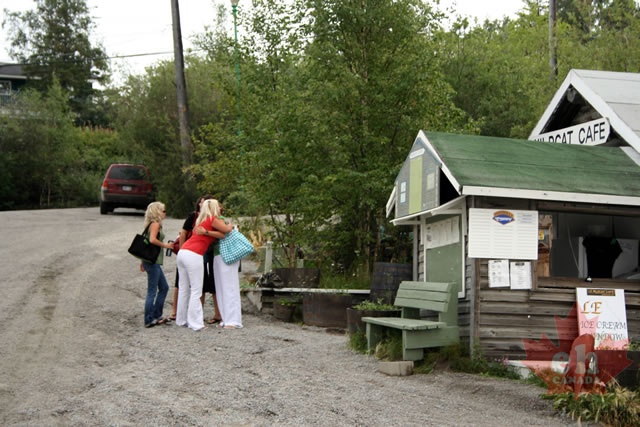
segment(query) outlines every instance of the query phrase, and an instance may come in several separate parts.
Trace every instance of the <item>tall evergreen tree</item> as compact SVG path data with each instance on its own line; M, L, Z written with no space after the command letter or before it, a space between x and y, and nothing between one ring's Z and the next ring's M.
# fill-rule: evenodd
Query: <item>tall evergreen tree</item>
M5 10L6 16L2 27L8 26L9 37L11 41L10 54L13 59L23 64L31 86L43 92L53 85L55 79L68 94L70 106L77 115L77 122L81 124L103 124L103 120L96 112L98 102L96 89L93 88L93 83L106 83L109 76L108 63L104 49L99 45L91 42L90 36L94 26L85 0L36 0L36 9L23 12L10 12Z

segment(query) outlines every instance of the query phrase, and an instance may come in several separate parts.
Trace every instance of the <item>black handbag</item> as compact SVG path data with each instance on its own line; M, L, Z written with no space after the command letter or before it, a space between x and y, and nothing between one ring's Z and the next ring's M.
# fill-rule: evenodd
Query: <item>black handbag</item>
M129 253L135 257L146 262L154 264L159 256L161 249L161 247L150 243L148 235L149 223L142 234L137 234L134 238L128 250Z

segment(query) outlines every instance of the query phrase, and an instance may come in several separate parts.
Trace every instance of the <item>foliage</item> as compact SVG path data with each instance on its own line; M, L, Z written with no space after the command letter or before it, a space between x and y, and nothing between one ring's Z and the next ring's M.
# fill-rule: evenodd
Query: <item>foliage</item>
M353 333L349 334L349 340L348 347L360 354L366 354L368 345L366 337L366 333L362 331L358 331Z
M558 76L549 71L548 13L546 2L529 0L517 18L471 24L463 17L445 28L442 15L420 0L373 2L322 0L255 0L248 9L238 6L240 31L237 60L241 74L237 81L234 38L228 34L229 7L219 7L216 23L196 41L203 55L185 57L190 129L194 145L193 165L182 165L175 94L173 61L159 61L140 76L131 76L123 86L105 91L102 97L80 95L91 78L106 78L106 71L97 60L101 51L84 40L92 27L82 0L38 0L36 11L7 14L15 52L27 60L45 46L47 55L30 62L55 67L62 93L73 105L47 93L24 95L18 107L37 114L2 116L0 175L0 209L41 206L74 206L98 202L96 186L110 161L123 161L147 164L171 216L185 216L200 193L214 193L234 216L269 217L261 241L270 240L285 253L286 263L293 267L299 247L323 270L323 287L366 288L374 262L410 260L410 230L389 225L384 208L395 178L419 129L526 138L558 87L558 79L574 68L640 71L640 23L637 5L627 0L612 2L559 2L557 34ZM78 123L72 111L84 104L86 117L97 109L113 131L95 128L72 128ZM65 46L74 46L82 61L65 63ZM78 90L66 91L75 81L67 80L71 66L77 66ZM47 129L39 111L45 111L54 125ZM58 43L66 30L71 38L62 47ZM34 45L40 39L51 43Z
M593 421L607 425L624 426L635 426L640 425L640 396L637 391L632 391L610 382L607 387L606 393L602 394L589 393L581 394L577 397L571 392L553 395L547 395L542 397L553 401L554 408L571 417L580 421Z
M300 294L296 294L285 297L280 297L276 300L280 305L287 306L297 306L301 304L302 304L303 296Z
M335 272L327 272L323 271L320 280L319 288L344 290L349 289L370 289L370 284L368 278L360 277L343 273Z
M106 83L108 76L108 65L105 52L101 46L91 44L90 34L94 26L85 0L36 0L36 9L23 12L9 12L3 22L3 27L8 26L11 43L10 56L25 65L25 70L29 78L27 85L35 88L43 93L53 86L55 81L64 89L68 97L71 109L78 115L77 124L105 125L105 119L96 108L99 104L92 83Z
M395 330L390 328L386 328L383 336L374 349L374 355L378 360L395 361L402 360L403 351L402 340L402 334L400 330Z
M492 377L512 379L520 379L518 372L506 363L506 359L498 360L488 360L482 356L478 348L470 355L466 348L467 347L460 344L440 348L437 350L426 353L424 360L416 370L416 372L427 373L431 372L435 367L445 365L456 371L483 375Z
M28 111L32 114L3 115L1 119L4 131L0 133L0 150L3 154L0 167L3 171L2 178L2 209L14 209L32 205L40 207L63 207L72 201L79 202L86 202L86 193L75 187L84 181L82 162L81 131L73 126L73 116L67 107L66 96L61 87L55 83L45 95L32 91L26 91L16 98L14 105L17 111Z
M471 25L467 18L458 18L449 29L436 34L440 47L439 52L443 59L446 79L456 92L455 103L471 117L481 135L527 138L555 92L562 78L573 68L636 72L640 71L640 41L634 36L640 29L638 6L632 1L559 1L556 27L557 73L549 68L549 27L547 2L528 0L518 18L482 22Z
M385 303L383 299L379 299L376 301L366 300L352 307L357 310L368 311L387 311L398 310L399 308L391 304Z

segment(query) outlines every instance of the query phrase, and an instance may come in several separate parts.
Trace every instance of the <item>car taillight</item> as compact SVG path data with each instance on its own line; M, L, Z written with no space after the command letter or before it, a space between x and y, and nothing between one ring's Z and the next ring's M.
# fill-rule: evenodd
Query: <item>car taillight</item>
M102 188L106 190L108 187L107 180L104 180L102 184Z

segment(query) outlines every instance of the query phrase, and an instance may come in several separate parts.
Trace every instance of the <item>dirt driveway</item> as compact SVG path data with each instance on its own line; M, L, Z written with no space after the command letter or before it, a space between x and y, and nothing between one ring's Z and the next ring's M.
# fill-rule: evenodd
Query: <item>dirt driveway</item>
M143 426L269 426L273 425L374 426L510 425L547 426L575 425L569 420L555 415L548 402L538 399L543 390L520 383L452 373L391 378L377 372L375 359L349 351L346 336L317 328L277 322L267 315L244 314L244 330L223 330L210 328L199 333L172 325L143 329L143 312L146 278L126 249L134 234L142 229L143 216L131 210L105 216L99 214L98 208L34 211L0 212L2 297L0 301L0 424L4 426ZM166 236L176 235L182 223L182 219L166 219ZM172 284L175 270L175 255L167 260L164 271ZM165 309L170 310L171 291Z

